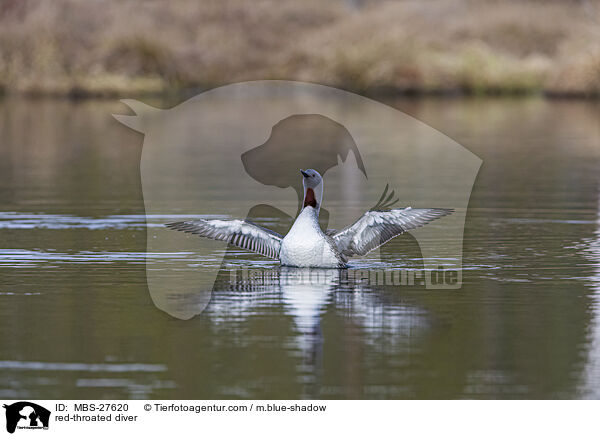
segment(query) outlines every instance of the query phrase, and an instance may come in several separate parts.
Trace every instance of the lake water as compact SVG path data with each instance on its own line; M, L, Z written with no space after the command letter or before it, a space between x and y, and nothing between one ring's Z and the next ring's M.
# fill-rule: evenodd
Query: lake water
M164 263L186 257L187 253L151 253L146 260L146 232L160 221L155 216L146 218L139 169L143 137L116 122L109 114L125 112L121 104L113 101L2 100L0 108L0 398L138 399L143 398L204 399L250 398L395 399L440 398L600 398L600 106L599 102L531 99L398 99L385 102L419 119L456 140L483 160L470 200L465 226L462 289L429 291L422 286L393 286L343 283L337 274L325 271L320 286L228 282L226 273L218 279L205 312L184 322L156 308L147 290L146 261L158 272ZM381 261L418 269L421 261L418 247L408 234L387 245ZM275 262L229 248L224 265L250 265L269 270L278 284L297 272L278 268ZM284 233L290 221L263 216L261 223ZM214 244L214 254L199 261L220 263L225 246ZM212 201L226 209L228 198L224 191ZM167 193L178 194L179 186L167 186Z

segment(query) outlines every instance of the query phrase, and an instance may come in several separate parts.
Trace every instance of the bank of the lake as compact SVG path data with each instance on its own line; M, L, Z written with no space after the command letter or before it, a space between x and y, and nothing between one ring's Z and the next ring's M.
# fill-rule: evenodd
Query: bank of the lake
M132 0L121 2L58 0L51 2L5 0L0 8L0 93L13 94L68 96L124 96L161 95L192 88L206 89L239 81L265 79L301 80L329 85L361 93L446 94L536 94L585 97L600 96L600 4L599 0L498 2L493 0L369 1L267 0L256 2L233 0L198 2L187 0L167 2Z

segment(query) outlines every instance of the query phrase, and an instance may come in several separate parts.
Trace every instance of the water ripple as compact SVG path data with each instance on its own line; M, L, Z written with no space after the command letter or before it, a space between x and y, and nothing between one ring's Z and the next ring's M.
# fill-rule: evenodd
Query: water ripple
M108 229L118 230L129 229L142 229L148 227L161 227L165 222L204 218L225 218L221 215L111 215L103 217L84 217L72 215L68 215L37 213L0 212L0 229L48 229L52 230L75 229L105 230Z
M74 371L97 372L114 372L118 373L129 372L163 372L167 371L167 366L160 364L132 363L96 363L92 364L82 363L47 362L29 361L14 361L6 360L0 362L0 369L42 371Z
M147 261L159 262L165 260L181 260L198 262L209 261L213 258L203 257L191 252L112 252L102 251L98 252L88 251L82 251L70 253L40 250L8 249L0 249L0 267L19 268L42 264L85 263L110 263L117 262L144 263Z

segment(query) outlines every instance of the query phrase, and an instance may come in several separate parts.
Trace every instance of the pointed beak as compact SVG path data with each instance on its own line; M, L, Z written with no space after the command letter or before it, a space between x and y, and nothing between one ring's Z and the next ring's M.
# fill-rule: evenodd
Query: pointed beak
M306 177L310 177L308 176L310 175L303 170L300 170L301 174L306 178Z

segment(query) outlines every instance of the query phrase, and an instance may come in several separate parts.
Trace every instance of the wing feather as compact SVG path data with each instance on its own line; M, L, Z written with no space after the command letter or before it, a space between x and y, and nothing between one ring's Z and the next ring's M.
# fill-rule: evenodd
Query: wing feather
M225 241L240 248L242 248L270 258L279 259L279 255L282 238L280 234L247 221L237 220L200 219L192 221L178 222L166 224L168 228L216 240Z
M394 209L385 211L371 210L367 212L352 225L336 233L332 237L340 252L345 256L364 255L376 248L405 232L422 226L438 218L448 215L453 212L453 209L413 209L409 207L404 209Z

